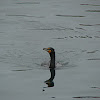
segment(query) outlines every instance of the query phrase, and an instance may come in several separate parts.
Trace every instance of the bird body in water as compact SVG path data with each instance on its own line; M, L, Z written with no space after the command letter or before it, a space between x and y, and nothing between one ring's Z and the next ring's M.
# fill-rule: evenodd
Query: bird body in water
M49 87L53 87L54 86L54 82L53 81L55 77L55 50L51 47L47 48L43 48L43 50L47 51L49 53L50 57L50 67L49 65L51 75L50 79L46 80L45 82L48 86Z

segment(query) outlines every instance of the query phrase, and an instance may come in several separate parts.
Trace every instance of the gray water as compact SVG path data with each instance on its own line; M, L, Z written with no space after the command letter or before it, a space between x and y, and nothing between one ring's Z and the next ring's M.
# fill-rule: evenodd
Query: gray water
M100 63L100 1L98 0L39 0L21 0L23 1L17 0L1 0L0 3L0 100L29 100L33 99L40 100L54 99L61 100L72 100L82 96L84 100L87 98L90 100L94 99L96 97L100 98L100 84L99 75L100 67L99 69ZM58 65L56 69L55 86L52 88L46 88L45 91L42 91L43 87L45 86L44 81L50 77L50 72L49 74L48 66L44 67L43 64L48 64L49 60L49 55L41 49L45 47L54 47L56 52L56 62Z

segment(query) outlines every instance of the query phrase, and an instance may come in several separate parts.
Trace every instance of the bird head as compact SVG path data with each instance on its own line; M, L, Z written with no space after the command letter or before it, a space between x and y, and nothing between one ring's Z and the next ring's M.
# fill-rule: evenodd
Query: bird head
M47 51L49 53L55 52L55 50L51 47L47 48L43 48L43 50Z

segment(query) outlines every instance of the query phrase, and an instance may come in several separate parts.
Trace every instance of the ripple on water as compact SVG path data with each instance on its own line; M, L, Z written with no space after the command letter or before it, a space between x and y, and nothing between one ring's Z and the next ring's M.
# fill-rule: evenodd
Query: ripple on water
M86 10L86 12L100 12L100 10Z
M28 71L33 69L17 69L15 70L11 70L14 71L21 71L19 72L24 71Z
M19 3L15 3L18 4L40 4L40 2L17 2Z
M55 16L66 17L84 17L86 16L76 15L59 15L61 14Z
M75 65L73 64L69 64L69 62L56 62L56 70L58 70L70 68L75 67ZM41 67L44 69L48 69L50 64L50 62L43 61L45 62L41 63Z
M95 6L100 6L100 5L96 4L81 4L79 5L84 5Z
M72 97L75 98L100 98L100 96L80 96L78 97Z
M87 59L90 60L100 60L100 58L89 58L91 59Z
M90 24L78 24L81 26L100 26L100 24L92 24L94 25Z

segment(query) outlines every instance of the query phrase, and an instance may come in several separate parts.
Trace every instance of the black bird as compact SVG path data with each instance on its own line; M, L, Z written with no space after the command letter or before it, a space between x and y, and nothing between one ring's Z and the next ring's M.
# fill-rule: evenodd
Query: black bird
M54 82L53 81L55 77L55 50L51 47L47 48L43 48L43 50L47 51L49 53L50 57L50 67L49 65L51 75L50 79L46 80L45 82L48 86L49 87L53 87L54 86Z

